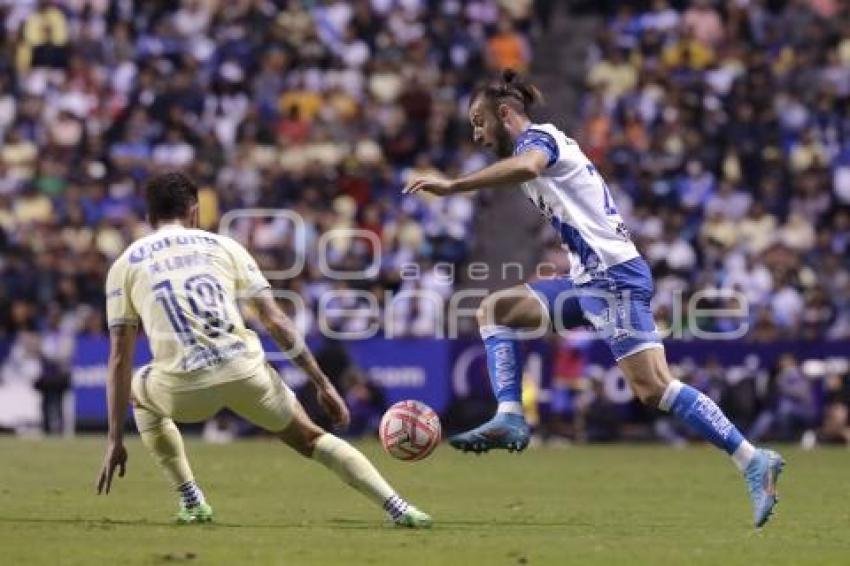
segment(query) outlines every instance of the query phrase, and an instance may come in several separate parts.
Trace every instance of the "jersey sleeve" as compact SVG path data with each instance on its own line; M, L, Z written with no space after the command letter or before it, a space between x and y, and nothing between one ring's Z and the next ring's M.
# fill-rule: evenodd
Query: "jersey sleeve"
M533 149L543 152L547 157L547 168L557 162L559 155L559 149L556 141L552 135L544 131L532 128L528 128L518 138L515 145L514 155L518 155Z
M123 258L119 258L112 266L107 275L105 292L106 296L106 306L108 327L127 325L138 326L140 318L131 300L130 293L128 264Z
M235 285L235 289L241 298L245 298L253 296L263 290L271 287L268 281L259 268L256 261L242 245L234 240L228 239L228 248L234 261Z

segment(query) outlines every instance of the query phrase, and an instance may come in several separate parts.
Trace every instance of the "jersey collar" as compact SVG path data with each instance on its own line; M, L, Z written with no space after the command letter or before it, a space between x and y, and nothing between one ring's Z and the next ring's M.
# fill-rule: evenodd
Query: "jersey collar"
M155 232L159 233L159 232L179 230L186 230L187 228L179 222L173 222L160 225Z

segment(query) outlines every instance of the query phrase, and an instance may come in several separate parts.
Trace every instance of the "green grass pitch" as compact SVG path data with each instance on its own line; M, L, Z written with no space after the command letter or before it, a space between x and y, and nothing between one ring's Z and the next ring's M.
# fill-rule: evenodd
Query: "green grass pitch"
M443 444L427 461L412 464L393 461L372 441L359 445L403 494L432 514L437 524L429 531L404 531L383 524L382 513L320 466L298 456L272 440L238 442L230 445L207 445L189 440L187 447L195 472L217 514L215 525L176 526L169 523L177 504L165 481L137 440L131 441L127 477L116 480L110 497L94 495L94 481L103 450L100 438L70 440L24 441L0 438L0 564L42 564L398 564L483 565L514 564L742 564L749 565L850 564L850 451L829 448L805 453L792 448L781 449L789 462L780 484L782 501L774 518L762 532L752 528L744 484L727 458L706 446L677 450L662 447L614 446L531 449L522 455L495 453L479 457L458 454Z

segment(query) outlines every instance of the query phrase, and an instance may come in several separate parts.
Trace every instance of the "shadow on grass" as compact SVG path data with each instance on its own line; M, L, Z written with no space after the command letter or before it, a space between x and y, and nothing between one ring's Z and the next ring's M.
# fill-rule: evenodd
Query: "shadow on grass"
M583 528L600 526L595 523L577 520L555 521L511 520L436 520L434 528L448 527L466 529L483 529L504 528L509 529L526 527L531 528L549 527L562 528L578 527ZM375 529L375 521L343 519L331 519L326 521L337 528L364 529ZM406 533L409 529L395 529L386 521L384 527Z
M0 517L0 524L62 525L76 526L86 529L102 529L107 530L119 527L143 527L152 528L169 527L181 529L203 529L207 530L251 528L258 529L296 529L329 527L373 529L379 524L375 521L356 521L332 519L326 522L318 522L296 521L285 523L265 523L261 524L243 523L233 523L218 521L206 524L183 525L170 521L152 521L145 519L126 520L103 518L99 519L76 517L55 517L51 518L21 517Z

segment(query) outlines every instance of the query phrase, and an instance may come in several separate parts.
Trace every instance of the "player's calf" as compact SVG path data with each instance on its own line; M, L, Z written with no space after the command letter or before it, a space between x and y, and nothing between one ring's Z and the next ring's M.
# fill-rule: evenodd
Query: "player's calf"
M737 468L744 476L753 507L755 526L760 527L766 523L778 500L776 484L785 461L775 452L756 449L733 424L714 401L696 389L678 380L672 379L662 349L654 348L638 352L619 361L619 365L630 384L643 401L673 415L707 440L728 454Z
M417 528L429 527L432 521L430 517L399 496L372 464L362 453L347 442L323 430L312 422L299 405L295 409L293 419L289 426L278 434L279 438L302 455L312 458L332 471L342 480L381 507L396 525Z
M496 448L520 452L527 447L530 437L530 431L524 417L521 400L523 359L521 354L520 331L546 331L549 325L548 318L539 301L527 287L520 286L495 293L485 298L477 312L480 333L484 343L491 386L497 401L497 413L491 420L476 428L451 437L448 441L455 449L480 454Z
M195 480L186 455L181 434L173 420L159 415L138 403L133 411L143 444L160 466L178 493L180 501L176 521L181 524L207 522L213 519L213 510L207 503L203 492Z

